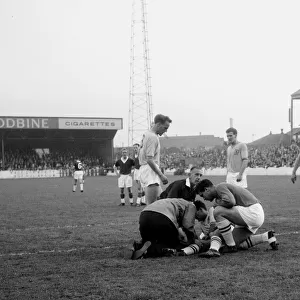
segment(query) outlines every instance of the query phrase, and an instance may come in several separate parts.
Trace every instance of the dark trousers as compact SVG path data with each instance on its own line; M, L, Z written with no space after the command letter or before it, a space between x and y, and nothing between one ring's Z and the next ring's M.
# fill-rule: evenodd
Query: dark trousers
M178 237L178 231L176 227L170 219L164 215L160 213L149 211L145 211L141 213L139 221L139 228L143 243L147 241L151 241L151 245L148 249L147 254L148 257L155 257L162 256L162 248L181 248Z

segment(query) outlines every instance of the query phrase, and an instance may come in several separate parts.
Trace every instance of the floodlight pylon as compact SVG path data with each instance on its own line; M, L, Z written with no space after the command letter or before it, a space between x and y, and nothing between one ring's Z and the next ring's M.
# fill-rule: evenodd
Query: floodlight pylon
M133 0L132 9L131 32L131 42L130 65L130 78L129 101L128 133L128 146L131 146L135 143L140 143L144 132L151 127L151 122L153 121L152 106L151 78L150 73L150 64L148 40L147 19L147 0Z

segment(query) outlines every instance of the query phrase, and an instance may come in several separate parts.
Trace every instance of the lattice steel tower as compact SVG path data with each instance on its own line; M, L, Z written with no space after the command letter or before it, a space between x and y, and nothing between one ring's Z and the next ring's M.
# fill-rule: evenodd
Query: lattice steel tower
M152 102L151 83L149 53L148 38L147 23L147 0L133 0L132 9L131 34L131 45L130 68L130 82L129 105L128 132L128 147L136 143L140 143L143 133L148 129L149 129L153 120L152 109Z

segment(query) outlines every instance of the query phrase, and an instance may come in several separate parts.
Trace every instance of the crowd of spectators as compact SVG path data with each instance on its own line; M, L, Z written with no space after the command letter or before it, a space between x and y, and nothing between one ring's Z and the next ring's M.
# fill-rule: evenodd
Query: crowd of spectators
M84 164L87 169L101 168L108 169L112 168L113 162L104 162L102 158L86 151L79 150L49 151L37 151L33 149L7 149L4 155L5 164L3 167L2 154L0 156L0 170L41 170L52 169L69 170L73 167L75 159L80 159ZM185 169L190 165L197 165L206 168L222 168L226 167L226 145L223 147L188 149L183 149L173 148L168 150L164 149L161 154L161 166L165 169ZM249 157L249 167L253 168L260 167L266 168L271 167L284 167L282 166L292 167L299 152L299 144L294 143L289 146L282 146L272 145L257 147L248 147Z
M206 168L222 168L226 167L226 146L222 147L217 147L206 149L207 148L189 149L184 149L172 152L166 151L162 152L161 158L162 164L165 169L173 169L184 168L190 165L197 165ZM264 168L273 167L292 167L299 152L299 144L294 143L290 146L266 145L258 147L248 147L249 162L248 167L253 168L260 167Z
M84 166L89 169L103 167L101 168L106 168L110 166L109 164L104 162L102 158L95 155L89 152L80 150L48 151L30 149L9 149L4 152L4 167L2 160L2 152L0 158L0 169L9 170L47 170L45 169L68 170L73 167L75 160L79 159L83 162Z

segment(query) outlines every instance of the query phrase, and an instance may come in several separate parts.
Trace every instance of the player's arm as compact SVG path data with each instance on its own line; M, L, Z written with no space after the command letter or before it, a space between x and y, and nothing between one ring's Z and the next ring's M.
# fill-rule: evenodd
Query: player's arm
M134 175L135 167L135 162L132 158L132 164L131 171L130 175L133 176Z
M194 204L190 203L189 204L183 216L182 223L182 229L186 235L188 240L188 244L193 243L195 239L196 234L194 228L195 224L196 208Z
M295 183L297 177L296 176L296 172L299 167L300 163L300 153L299 153L294 164L293 170L292 173L291 181L294 183Z
M241 154L242 164L241 169L239 173L239 177L241 177L236 180L239 181L240 181L242 177L244 172L248 165L248 150L246 144L244 144L242 145Z
M222 206L229 209L233 207L236 203L235 199L233 195L228 189L227 187L223 187L219 186L217 191L219 196L219 197L215 199L216 206Z
M118 161L114 164L113 169L114 167L114 172L118 175L116 176L120 176L120 172L119 171L120 167L119 166Z
M167 184L168 183L168 179L167 178L162 172L158 166L156 164L153 159L153 157L147 156L147 162L148 164L151 168L160 178L163 183L163 184Z

